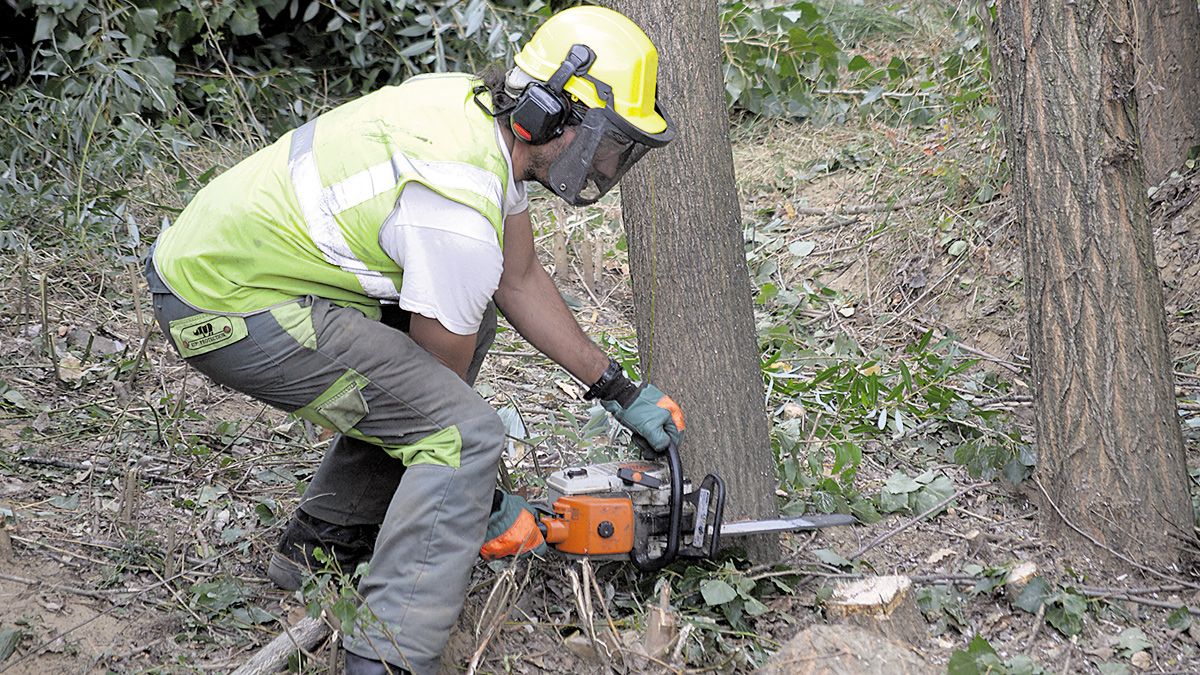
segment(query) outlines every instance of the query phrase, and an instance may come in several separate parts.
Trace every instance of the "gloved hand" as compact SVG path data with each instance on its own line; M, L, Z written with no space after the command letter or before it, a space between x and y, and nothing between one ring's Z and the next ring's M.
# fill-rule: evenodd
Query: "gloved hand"
M484 542L479 553L487 561L514 555L523 555L531 552L540 556L546 556L548 549L544 537L536 522L537 511L524 499L496 489Z
M678 445L684 425L684 417L681 409L675 401L652 384L644 384L632 392L635 396L625 395L612 400L602 400L602 406L627 428L646 439L656 451L665 451L671 441Z

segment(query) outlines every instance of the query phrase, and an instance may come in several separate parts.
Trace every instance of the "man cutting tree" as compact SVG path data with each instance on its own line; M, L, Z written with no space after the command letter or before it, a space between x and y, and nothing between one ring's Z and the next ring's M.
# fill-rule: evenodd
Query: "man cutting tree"
M182 357L214 380L337 432L268 566L268 577L285 589L298 589L324 550L344 571L371 560L359 587L368 619L345 637L347 674L433 672L461 608L474 560L545 550L529 504L494 487L505 430L497 415L471 387L494 335L497 307L523 337L579 380L623 424L661 450L685 426L679 406L651 384L635 385L583 332L535 255L525 182L534 179L572 205L590 205L611 189L638 158L673 139L675 128L656 101L657 51L641 29L619 13L596 7L576 7L550 17L517 55L515 68L480 78L463 74L424 75L379 90L326 112L244 160L206 186L158 240L147 273L158 322Z

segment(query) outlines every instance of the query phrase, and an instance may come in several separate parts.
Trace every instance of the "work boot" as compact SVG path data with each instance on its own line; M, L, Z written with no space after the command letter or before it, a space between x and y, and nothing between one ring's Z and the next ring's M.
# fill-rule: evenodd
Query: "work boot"
M345 656L344 667L344 675L411 675L410 671L388 663L362 657L349 651L344 651Z
M329 566L347 575L352 574L358 565L370 559L379 530L379 525L360 525L342 526L322 520L306 513L302 510L297 510L284 532L279 545L270 560L267 575L280 588L291 591L301 588L307 575L323 570ZM325 564L318 560L313 553L318 547L324 551Z

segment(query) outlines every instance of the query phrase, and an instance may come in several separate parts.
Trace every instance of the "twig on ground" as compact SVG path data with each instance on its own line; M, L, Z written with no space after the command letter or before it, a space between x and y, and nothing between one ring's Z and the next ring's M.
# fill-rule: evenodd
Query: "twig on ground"
M1025 644L1025 651L1029 653L1040 633L1042 626L1045 622L1044 620L1046 604L1042 602L1039 606L1035 616L1032 621L1028 635Z
M32 579L4 573L0 573L0 580L4 580L27 585L33 587L45 587L60 592L64 592L100 600L112 600L113 595L125 593L129 591L111 589L107 590L95 590L50 583L42 580Z
M1021 374L1022 370L1019 365L974 347L954 338L954 344L965 351L997 364L1015 374ZM898 320L918 330L925 331L931 331L936 339L941 340L947 337L942 331L924 325L917 321L902 316L896 315ZM1016 381L1024 386L1028 386L1020 381Z
M476 634L478 644L469 662L466 675L474 675L488 646L506 619L513 604L513 599L520 595L528 580L532 563L525 563L525 574L519 584L516 580L516 566L521 562L515 558L496 579L485 603Z
M243 665L233 671L232 675L259 675L278 672L284 668L289 657L298 651L308 652L331 634L331 629L325 620L323 612L320 617L306 617L292 626L284 625L283 631L270 642L251 656Z
M967 486L959 490L953 495L940 501L930 508L889 531L877 537L861 547L847 558L850 560L855 560L877 546L903 531L924 520L942 509L951 502L981 487L989 484L985 482L978 482Z

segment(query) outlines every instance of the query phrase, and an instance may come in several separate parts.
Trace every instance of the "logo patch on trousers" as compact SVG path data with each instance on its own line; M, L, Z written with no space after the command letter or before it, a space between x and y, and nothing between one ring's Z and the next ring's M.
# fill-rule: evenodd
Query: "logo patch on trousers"
M233 338L233 328L228 317L217 317L199 325L181 331L184 349L193 350L215 345Z
M221 348L245 338L248 334L245 321L242 317L208 314L197 314L170 322L171 337L183 357L191 357Z

